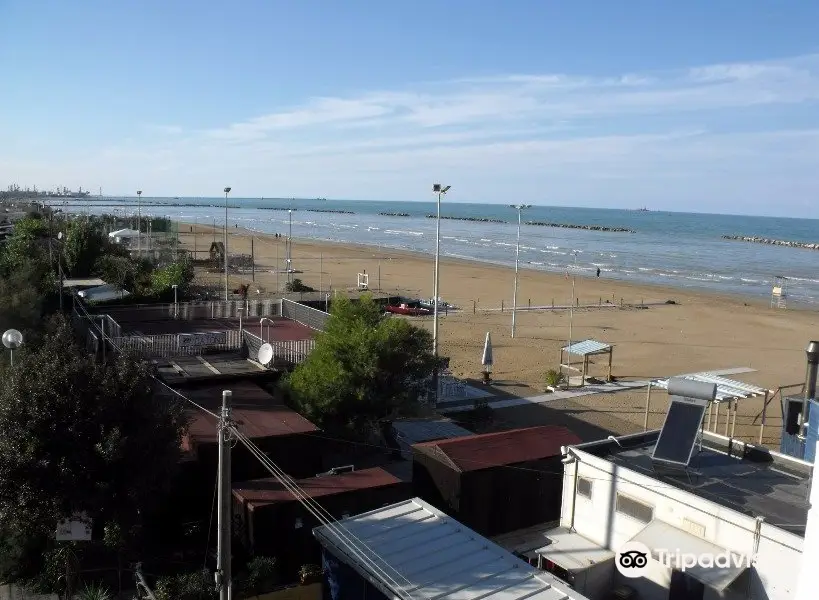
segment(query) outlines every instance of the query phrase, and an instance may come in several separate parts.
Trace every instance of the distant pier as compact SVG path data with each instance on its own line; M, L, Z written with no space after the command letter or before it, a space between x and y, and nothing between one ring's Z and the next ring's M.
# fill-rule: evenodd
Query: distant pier
M751 236L740 236L722 235L723 239L734 241L738 241L761 244L815 250L819 250L819 243L808 243L793 241L781 240Z

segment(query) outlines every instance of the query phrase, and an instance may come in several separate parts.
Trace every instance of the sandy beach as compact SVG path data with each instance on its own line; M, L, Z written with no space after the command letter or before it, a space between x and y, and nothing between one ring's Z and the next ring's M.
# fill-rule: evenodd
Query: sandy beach
M641 380L707 370L748 368L756 371L731 377L773 390L781 385L802 383L805 372L805 346L819 335L819 312L770 308L766 302L595 278L575 277L574 282L578 308L574 312L571 337L574 342L590 338L614 345L613 372L618 379ZM514 269L442 257L440 271L440 296L462 310L440 316L440 354L451 357L451 369L456 376L477 379L480 375L480 358L486 331L492 334L495 364L492 390L498 394L528 397L543 393L543 373L558 366L559 348L569 340L569 310L518 310L516 338L510 337ZM358 273L367 272L371 290L425 298L432 297L434 258L382 248L333 244L294 238L292 250L293 268L302 272L293 276L322 291L355 289ZM592 438L602 431L625 433L642 430L646 393L644 389L497 410L500 426L522 426L561 421ZM268 295L285 286L286 274L275 271L284 269L286 239L237 229L229 230L229 253L251 254L251 236L256 263L255 283L249 274L231 274L231 288L246 283ZM569 306L572 295L572 276L520 269L517 306ZM214 238L221 241L223 233L206 226L182 225L179 244L203 257ZM759 398L739 402L737 435L756 441L763 402ZM778 399L770 404L764 442L778 447L781 412ZM653 391L649 427L661 427L667 404L664 392ZM221 275L198 271L198 280L218 284ZM418 325L432 328L432 317L412 318ZM591 365L590 375L605 374L605 364Z

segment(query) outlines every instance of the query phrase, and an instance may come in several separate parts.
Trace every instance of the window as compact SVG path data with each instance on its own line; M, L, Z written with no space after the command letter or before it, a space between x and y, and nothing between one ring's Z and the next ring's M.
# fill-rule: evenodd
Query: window
M628 516L643 523L647 524L653 520L653 507L633 499L618 492L616 498L616 511L621 514Z
M591 499L592 497L592 486L593 482L589 479L581 477L579 477L577 481L577 494L586 498Z

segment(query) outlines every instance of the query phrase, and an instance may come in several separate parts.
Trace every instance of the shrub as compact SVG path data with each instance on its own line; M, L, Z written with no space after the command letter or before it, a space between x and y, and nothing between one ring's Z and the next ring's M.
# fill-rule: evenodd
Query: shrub
M301 279L296 278L291 281L287 283L285 287L286 291L291 292L311 292L316 291L311 287L303 283Z
M564 374L556 369L551 369L545 373L545 384L547 387L551 387L555 388L565 383L566 379Z

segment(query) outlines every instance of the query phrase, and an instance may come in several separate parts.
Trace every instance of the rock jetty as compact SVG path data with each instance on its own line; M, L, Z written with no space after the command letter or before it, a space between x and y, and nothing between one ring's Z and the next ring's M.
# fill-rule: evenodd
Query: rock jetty
M472 217L464 217L444 216L440 216L441 219L462 221L466 221L488 223L504 223L508 222L499 219L495 219ZM434 219L438 216L434 214L430 214L425 216L427 218Z
M526 221L525 225L537 226L561 228L576 229L592 231L607 232L635 233L635 231L625 228L590 225L566 224L545 222L533 221Z
M287 211L291 210L294 212L301 210L307 212L322 213L345 214L356 214L352 211L343 210L321 209L302 209L279 207L260 207L260 209L264 210Z
M804 249L819 250L819 243L806 243L794 241L781 240L751 236L742 236L722 235L723 239L735 241L739 241L762 244Z
M410 217L411 215L407 213L382 212L380 212L379 215L382 216L404 217Z

